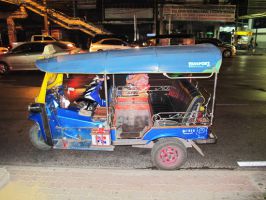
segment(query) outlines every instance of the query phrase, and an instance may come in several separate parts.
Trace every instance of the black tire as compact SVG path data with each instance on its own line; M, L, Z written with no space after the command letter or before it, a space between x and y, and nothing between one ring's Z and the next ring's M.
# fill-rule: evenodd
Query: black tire
M43 150L50 150L51 148L51 146L47 145L44 141L41 135L39 138L39 134L38 134L40 130L39 125L36 123L30 128L29 133L30 140L32 144L32 145L38 149Z
M9 72L9 68L7 64L1 62L0 65L0 75L4 75L8 73Z
M223 52L223 56L224 58L228 58L232 56L232 52L229 50L224 50Z
M101 49L96 50L99 52L104 51Z
M175 170L179 168L186 162L187 158L187 150L183 143L177 139L175 138L162 138L164 139L159 139L154 145L151 152L151 157L153 165L157 167L158 169L163 170Z

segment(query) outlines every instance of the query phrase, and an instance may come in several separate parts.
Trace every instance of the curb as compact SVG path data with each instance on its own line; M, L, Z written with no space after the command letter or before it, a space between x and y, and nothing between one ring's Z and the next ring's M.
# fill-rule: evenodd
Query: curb
M0 189L1 189L8 183L10 179L10 175L8 171L6 169L2 168L0 168Z

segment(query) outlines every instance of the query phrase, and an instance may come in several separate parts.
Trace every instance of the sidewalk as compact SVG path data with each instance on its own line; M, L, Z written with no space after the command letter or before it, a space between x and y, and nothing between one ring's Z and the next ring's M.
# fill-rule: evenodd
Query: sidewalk
M132 199L143 200L213 200L227 199L230 200L262 200L266 199L266 170L181 170L173 171L145 170L138 169L134 170L110 169L90 169L49 167L45 168L39 167L0 166L0 170L4 168L10 173L10 182L0 190L0 199L3 200L47 200L84 200L88 199L93 200L128 200Z
M0 190L2 188L8 183L10 178L9 175L8 171L4 168L0 168Z

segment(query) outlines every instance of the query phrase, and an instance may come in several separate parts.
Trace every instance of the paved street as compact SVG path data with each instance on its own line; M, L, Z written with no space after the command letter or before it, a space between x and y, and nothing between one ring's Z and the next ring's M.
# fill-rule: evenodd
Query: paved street
M213 129L219 138L218 143L213 145L202 145L201 147L207 156L202 157L193 149L189 149L188 154L188 162L182 167L186 169L203 168L237 168L237 161L266 161L266 153L265 149L266 145L266 125L265 121L266 117L266 56L248 56L242 55L231 59L225 59L219 77L217 96L216 116ZM53 150L44 152L35 149L30 143L28 136L28 130L31 124L27 119L27 107L29 103L33 101L39 90L43 74L40 72L17 72L12 73L5 77L0 77L0 85L1 89L0 96L0 164L5 165L55 166L62 167L107 168L148 169L152 167L150 159L150 150L141 149L126 147L116 147L114 152ZM211 84L210 81L203 82L208 89Z

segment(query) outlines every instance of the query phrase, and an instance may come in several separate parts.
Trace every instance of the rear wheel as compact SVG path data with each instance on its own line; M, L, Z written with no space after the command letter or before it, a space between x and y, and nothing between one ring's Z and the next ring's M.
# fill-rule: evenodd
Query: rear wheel
M34 147L38 148L36 149L45 150L50 150L51 148L51 146L50 146L45 143L43 138L40 132L40 128L38 124L36 123L30 128L29 133L30 140Z
M8 73L9 69L9 67L4 63L0 63L0 75L3 75Z
M151 156L153 164L159 169L164 170L174 170L179 168L184 164L187 159L187 152L186 148L182 142L174 138L164 138L166 139L161 139L157 142L154 145L151 152Z

